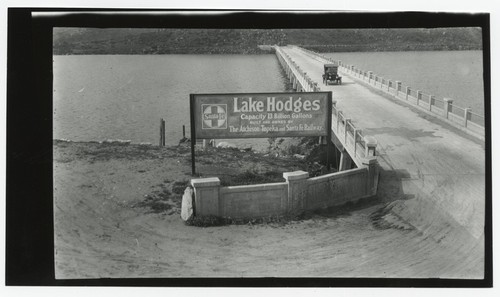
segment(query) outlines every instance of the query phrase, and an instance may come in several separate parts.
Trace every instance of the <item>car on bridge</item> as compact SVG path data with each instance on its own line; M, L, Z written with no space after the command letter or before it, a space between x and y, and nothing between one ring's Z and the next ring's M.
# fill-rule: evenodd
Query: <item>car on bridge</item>
M338 65L334 64L324 64L324 73L322 77L323 77L323 82L325 85L329 85L331 83L340 85L342 82L342 77L338 75Z

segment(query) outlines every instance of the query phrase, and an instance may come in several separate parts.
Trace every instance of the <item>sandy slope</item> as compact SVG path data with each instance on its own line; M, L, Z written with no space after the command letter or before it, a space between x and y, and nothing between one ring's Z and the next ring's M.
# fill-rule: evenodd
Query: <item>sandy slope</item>
M404 223L404 219L387 215L384 224L376 223L369 216L384 206L375 202L384 200L377 197L371 202L333 212L320 212L305 220L282 223L251 225L235 225L205 228L186 226L180 219L179 198L172 195L168 202L173 206L162 212L151 212L150 208L136 206L148 195L168 192L174 181L190 179L189 150L142 148L135 146L109 146L102 151L102 145L89 143L54 143L54 193L56 278L142 277L203 277L300 276L353 277L482 278L483 262L481 247L461 236L461 231L450 227L444 238L462 239L466 243L455 248L456 242L428 236ZM281 168L285 166L275 159L256 163L255 159L235 158L213 156L213 164L207 159L200 163L200 171L209 176L213 169L231 173L247 168ZM391 195L390 190L383 195Z

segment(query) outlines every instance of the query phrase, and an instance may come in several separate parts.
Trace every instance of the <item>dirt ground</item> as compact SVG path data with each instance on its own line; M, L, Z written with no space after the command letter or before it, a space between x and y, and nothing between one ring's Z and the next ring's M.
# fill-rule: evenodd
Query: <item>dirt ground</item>
M456 228L451 227L438 238L425 230L417 230L402 218L391 215L390 206L391 188L382 189L383 196L336 210L319 211L299 220L270 223L200 227L188 226L180 218L181 195L191 176L190 150L188 146L162 148L151 146L64 142L56 141L54 147L55 270L57 279L95 278L160 277L386 277L411 278L483 278L483 246L475 241L469 241L466 235ZM197 167L202 176L231 176L246 172L282 172L303 169L305 164L297 159L265 157L261 154L224 149L207 153L199 152Z

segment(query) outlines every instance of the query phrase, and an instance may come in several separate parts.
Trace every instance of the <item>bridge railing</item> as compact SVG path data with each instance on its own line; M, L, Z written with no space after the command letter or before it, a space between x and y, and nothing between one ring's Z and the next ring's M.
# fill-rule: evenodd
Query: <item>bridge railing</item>
M471 123L476 124L477 122L480 127L484 127L484 116L471 112L469 112L470 122Z
M367 161L376 157L376 151L377 141L372 137L363 135L362 130L356 127L349 118L346 118L343 112L337 108L335 99L332 103L332 129L336 137L342 144L355 163L359 167L363 167L367 166ZM279 47L275 47L278 58L288 75L302 75L299 68L286 52L282 51ZM313 91L321 91L317 84L304 75L306 79L305 83L311 85Z
M473 112L471 108L466 108L453 104L453 100L448 98L439 99L432 95L413 88L411 86L403 85L401 81L395 81L378 76L371 71L366 71L358 68L353 65L346 64L339 60L335 60L320 53L317 53L307 49L294 47L301 50L309 56L319 61L338 64L341 72L346 74L382 91L396 98L417 106L428 112L446 120L456 126L472 132L481 138L485 136L485 120L484 116Z
M340 140L351 157L358 167L364 166L367 159L371 158L376 156L376 149L377 143L375 139L369 136L365 137L362 132L362 130L356 127L352 122L336 105L335 99L332 104L332 129L337 138Z
M453 99L445 98L441 99L434 96L412 88L409 86L405 86L399 81L393 81L385 78L381 78L368 71L361 70L351 65L344 64L340 61L338 61L341 71L391 95L401 100L406 101L411 104L419 107L445 119L454 124L480 135L484 138L484 126L485 120L484 116L472 112L471 108L465 108L453 103Z
M300 91L313 92L320 91L320 89L317 84L317 83L312 80L307 73L300 69L300 68L292 58L286 53L279 48L280 47L275 46L274 49L280 63L287 74L288 78L292 81L294 88Z
M364 136L361 129L357 128L351 121L351 119L347 118L343 112L337 108L335 99L332 104L332 129L337 138L340 140L351 157L358 167L364 166L364 162L369 158L376 156L376 149L377 143L374 137L368 136ZM293 46L290 46L302 50L312 58L322 62L326 60L330 62L334 62L321 55L305 49Z

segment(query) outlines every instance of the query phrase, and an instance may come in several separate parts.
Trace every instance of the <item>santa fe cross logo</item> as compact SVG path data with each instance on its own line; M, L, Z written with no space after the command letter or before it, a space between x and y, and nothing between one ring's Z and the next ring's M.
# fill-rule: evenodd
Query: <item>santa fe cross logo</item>
M202 114L202 129L227 129L227 104L201 104Z

